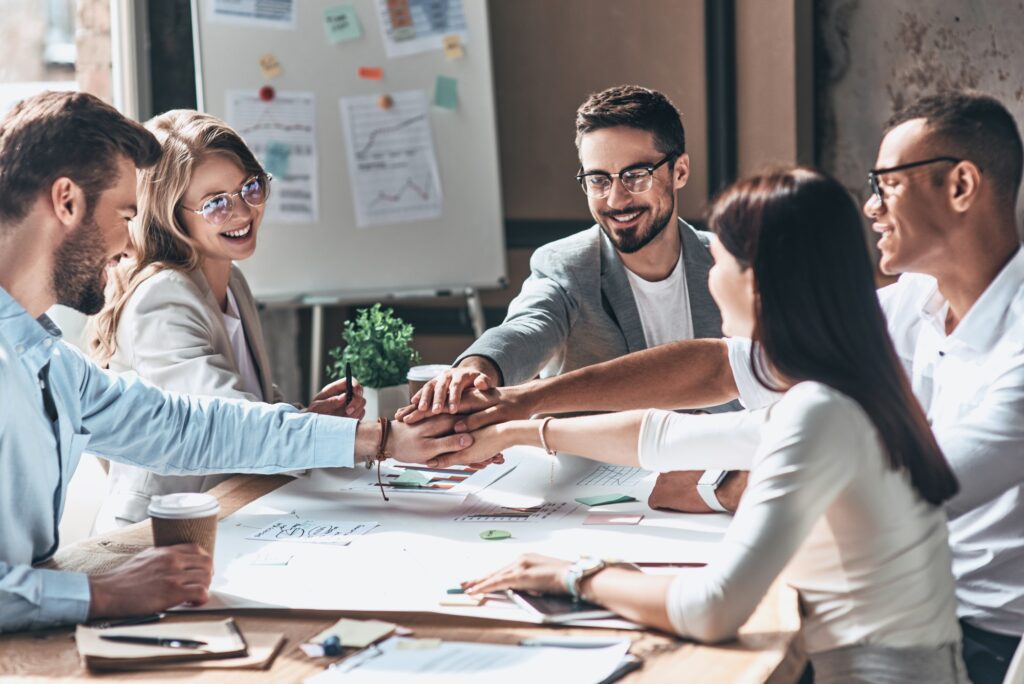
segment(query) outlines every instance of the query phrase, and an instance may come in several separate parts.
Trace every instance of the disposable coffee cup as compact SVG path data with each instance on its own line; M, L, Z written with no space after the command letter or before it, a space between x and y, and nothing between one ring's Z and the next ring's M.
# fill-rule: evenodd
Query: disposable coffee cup
M429 364L411 367L408 373L407 377L409 384L410 397L414 396L426 383L438 376L451 367L449 365L441 364Z
M175 493L167 495L153 496L147 510L152 522L154 545L158 547L187 543L195 543L206 549L212 557L214 552L218 517L220 506L216 497L203 493Z

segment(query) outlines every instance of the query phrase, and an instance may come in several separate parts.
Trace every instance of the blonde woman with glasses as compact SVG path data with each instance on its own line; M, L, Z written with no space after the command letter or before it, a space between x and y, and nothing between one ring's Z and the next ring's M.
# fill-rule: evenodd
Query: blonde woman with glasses
M163 147L159 163L139 173L139 215L129 228L129 248L118 264L108 267L107 303L93 321L89 352L99 364L117 372L132 371L158 387L187 394L225 397L274 403L284 401L273 380L255 303L244 276L234 263L253 255L272 180L239 135L218 118L191 110L173 110L146 123ZM158 475L134 466L112 462L108 479L108 496L96 521L98 531L143 520L152 495L204 491L231 475L185 476ZM325 387L314 399L308 410L359 419L365 414L361 388L356 385L351 405L345 403L345 380Z

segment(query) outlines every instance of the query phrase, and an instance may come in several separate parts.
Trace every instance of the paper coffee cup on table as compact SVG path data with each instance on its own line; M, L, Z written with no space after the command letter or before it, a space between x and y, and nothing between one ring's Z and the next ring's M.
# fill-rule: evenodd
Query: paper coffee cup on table
M407 375L409 385L410 397L414 396L425 384L450 368L450 366L445 364L430 364L428 365L420 365L411 367Z
M167 495L153 497L148 507L148 513L151 518L155 546L167 546L185 543L195 543L205 548L212 556L214 552L218 517L220 510L219 502L214 496L203 493L175 493Z

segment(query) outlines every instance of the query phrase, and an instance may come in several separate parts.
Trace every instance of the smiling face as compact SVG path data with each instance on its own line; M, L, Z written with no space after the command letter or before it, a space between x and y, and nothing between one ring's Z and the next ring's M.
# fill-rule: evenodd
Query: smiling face
M620 252L635 253L652 242L676 216L676 191L685 185L688 175L688 157L684 154L672 165L668 163L655 170L651 189L641 194L631 194L623 186L619 178L615 178L608 196L601 198L587 197L592 216ZM620 126L595 130L585 134L580 139L579 152L583 173L596 172L617 173L627 168L657 164L665 155L655 147L653 132Z
M256 237L263 215L265 205L251 207L238 195L232 196L233 208L229 219L219 226L212 225L202 215L184 208L200 209L207 200L221 193L236 194L252 174L245 171L232 157L222 154L211 154L197 163L193 170L191 181L182 199L180 216L185 229L193 240L200 255L204 259L230 262L244 260L253 254L256 246Z
M709 290L720 310L722 318L722 334L729 337L753 337L756 319L755 300L755 288L752 268L744 269L735 257L725 248L717 237L712 237L710 247L714 263L709 272Z
M934 174L950 170L951 164L941 163L882 175L878 179L885 200L881 202L870 196L862 209L873 222L872 229L881 235L877 245L881 253L880 268L884 274L897 274L907 272L934 274L950 256L945 244L946 229L953 220L948 211L948 199L944 192L945 186L934 182ZM897 126L886 134L880 146L875 168L887 168L935 157L944 153L929 144L929 134L925 119L912 119Z
M136 215L136 168L130 159L121 155L116 163L117 179L111 187L101 193L80 224L65 239L56 250L52 278L52 287L57 303L67 306L87 315L97 314L103 306L107 267L117 262L128 245L128 222Z

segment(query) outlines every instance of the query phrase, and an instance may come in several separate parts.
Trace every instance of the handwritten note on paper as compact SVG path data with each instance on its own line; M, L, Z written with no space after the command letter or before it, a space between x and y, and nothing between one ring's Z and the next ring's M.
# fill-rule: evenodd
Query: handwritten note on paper
M256 541L282 541L347 546L353 537L365 534L379 525L375 522L296 520L292 518L285 518L273 523L245 539Z
M337 5L323 10L323 19L327 38L333 45L360 38L362 34L361 25L353 5Z

